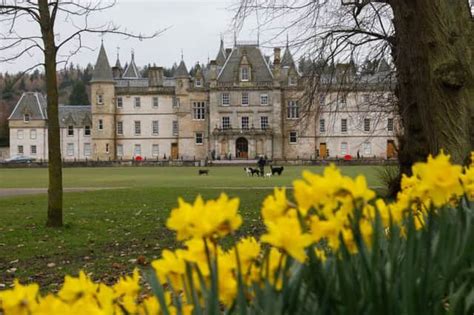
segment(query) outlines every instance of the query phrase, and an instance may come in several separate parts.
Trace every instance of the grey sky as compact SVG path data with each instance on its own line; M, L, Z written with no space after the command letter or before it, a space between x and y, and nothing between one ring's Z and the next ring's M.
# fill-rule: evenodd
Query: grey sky
M231 46L233 42L233 33L232 22L233 12L229 8L239 0L222 0L218 1L204 0L119 0L118 4L104 14L94 16L93 22L98 23L111 20L125 28L137 33L149 33L169 27L162 35L154 39L141 41L133 39L124 39L120 36L114 35L104 35L104 42L110 62L114 64L118 47L120 47L120 57L122 65L130 60L131 49L134 49L136 62L140 67L149 63L169 67L175 62L179 62L181 58L181 50L183 50L184 58L188 68L197 62L207 62L208 57L213 60L217 54L221 33L225 38L226 46ZM84 65L90 62L94 64L97 57L101 36L95 34L85 36L83 43L95 50L84 49L70 61ZM27 56L11 64L0 64L0 71L14 72L23 70L37 61L41 60L41 54L38 50L34 56ZM257 40L256 24L250 18L242 31L237 35L240 40ZM25 20L19 28L24 33L29 34L37 29L37 24ZM64 38L71 30L67 23L61 21L56 29ZM269 38L269 34L261 34L261 40Z

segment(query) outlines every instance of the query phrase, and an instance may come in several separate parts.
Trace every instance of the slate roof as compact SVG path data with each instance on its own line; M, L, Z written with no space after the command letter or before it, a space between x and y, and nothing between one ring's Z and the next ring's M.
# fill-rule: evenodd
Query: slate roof
M255 82L269 82L273 81L273 76L269 67L262 53L257 45L237 45L232 51L225 64L218 75L218 82L225 83L237 82L239 79L239 72L241 59L245 55L247 60L251 67L252 71L251 76L251 80Z
M83 127L87 125L90 126L92 125L91 112L91 105L59 105L59 118L60 126L64 128L71 125L75 127Z
M37 92L26 92L22 94L20 99L13 110L12 113L8 119L11 120L24 120L24 114L29 114L31 120L43 120L47 119L47 114L46 110L47 106L46 100L42 94Z
M182 59L178 67L175 72L175 77L178 78L187 78L189 77L189 73L183 60Z
M102 42L100 49L97 61L93 71L92 78L90 82L114 82L112 71L109 63L105 49Z
M132 53L131 61L126 68L122 76L122 78L133 79L140 79L141 77L138 69L135 63L134 58L134 54Z

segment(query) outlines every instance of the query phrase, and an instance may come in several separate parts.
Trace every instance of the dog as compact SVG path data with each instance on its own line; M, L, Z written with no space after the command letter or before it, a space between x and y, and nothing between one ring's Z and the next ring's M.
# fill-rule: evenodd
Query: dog
M280 176L282 173L284 169L284 167L283 166L279 167L276 167L270 166L272 175L278 174Z
M209 175L209 170L205 169L200 169L198 172L199 176L203 175L207 175L205 176Z
M273 176L274 175L270 172L268 173L266 173L265 176L267 178L269 178Z
M251 176L253 177L255 175L260 176L260 171L257 169L255 169L251 167L248 167L244 168L244 169L247 174L247 176Z

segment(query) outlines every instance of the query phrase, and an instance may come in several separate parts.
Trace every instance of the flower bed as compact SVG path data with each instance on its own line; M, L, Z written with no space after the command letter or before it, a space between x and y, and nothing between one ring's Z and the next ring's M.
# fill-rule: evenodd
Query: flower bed
M474 163L465 168L449 163L449 156L441 154L413 166L413 177L403 177L401 191L396 200L390 203L376 197L375 192L368 188L363 175L353 179L345 176L333 165L325 169L322 175L304 172L303 178L294 182L293 198L289 198L284 188L277 188L264 201L261 212L267 231L259 240L249 237L238 240L231 248L225 249L220 245L223 237L236 234L243 221L238 212L239 200L222 194L218 199L206 201L199 197L192 204L180 199L177 208L173 209L167 223L183 246L175 251L164 250L160 259L152 262L152 268L135 272L112 286L95 283L82 272L76 277L67 276L58 294L41 295L37 284L22 285L16 281L14 288L0 292L0 313L11 314L287 314L444 314L471 314L474 309L474 232L472 228L474 192ZM141 276L151 285L153 294L144 297L140 284Z

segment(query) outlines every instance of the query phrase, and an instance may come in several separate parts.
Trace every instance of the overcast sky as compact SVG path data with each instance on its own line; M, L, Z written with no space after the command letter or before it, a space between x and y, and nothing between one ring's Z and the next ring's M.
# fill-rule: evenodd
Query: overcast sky
M232 27L233 12L231 8L239 1L237 0L119 0L117 5L104 14L96 15L92 21L98 23L111 20L129 30L139 33L150 33L168 28L163 34L154 39L141 41L133 39L126 39L116 35L104 35L104 42L111 65L115 62L118 47L120 47L120 59L123 65L130 60L131 50L135 50L135 60L139 67L155 63L160 66L171 67L174 62L180 62L182 50L188 69L197 62L207 62L208 58L215 59L218 50L220 37L224 35L226 46L232 46L234 29ZM100 45L101 35L86 35L83 42L93 50L84 49L71 60L75 64L95 63ZM10 64L0 64L0 71L14 72L23 70L35 62L41 60L41 53L37 51L35 55L29 56ZM250 19L238 34L238 40L257 40L256 24ZM37 33L37 25L33 22L23 21L18 29L25 34ZM55 29L63 39L72 31L70 24L61 20ZM260 35L261 43L272 36L264 33ZM281 42L265 43L269 46L273 44L279 45L285 42L285 38L279 38Z

